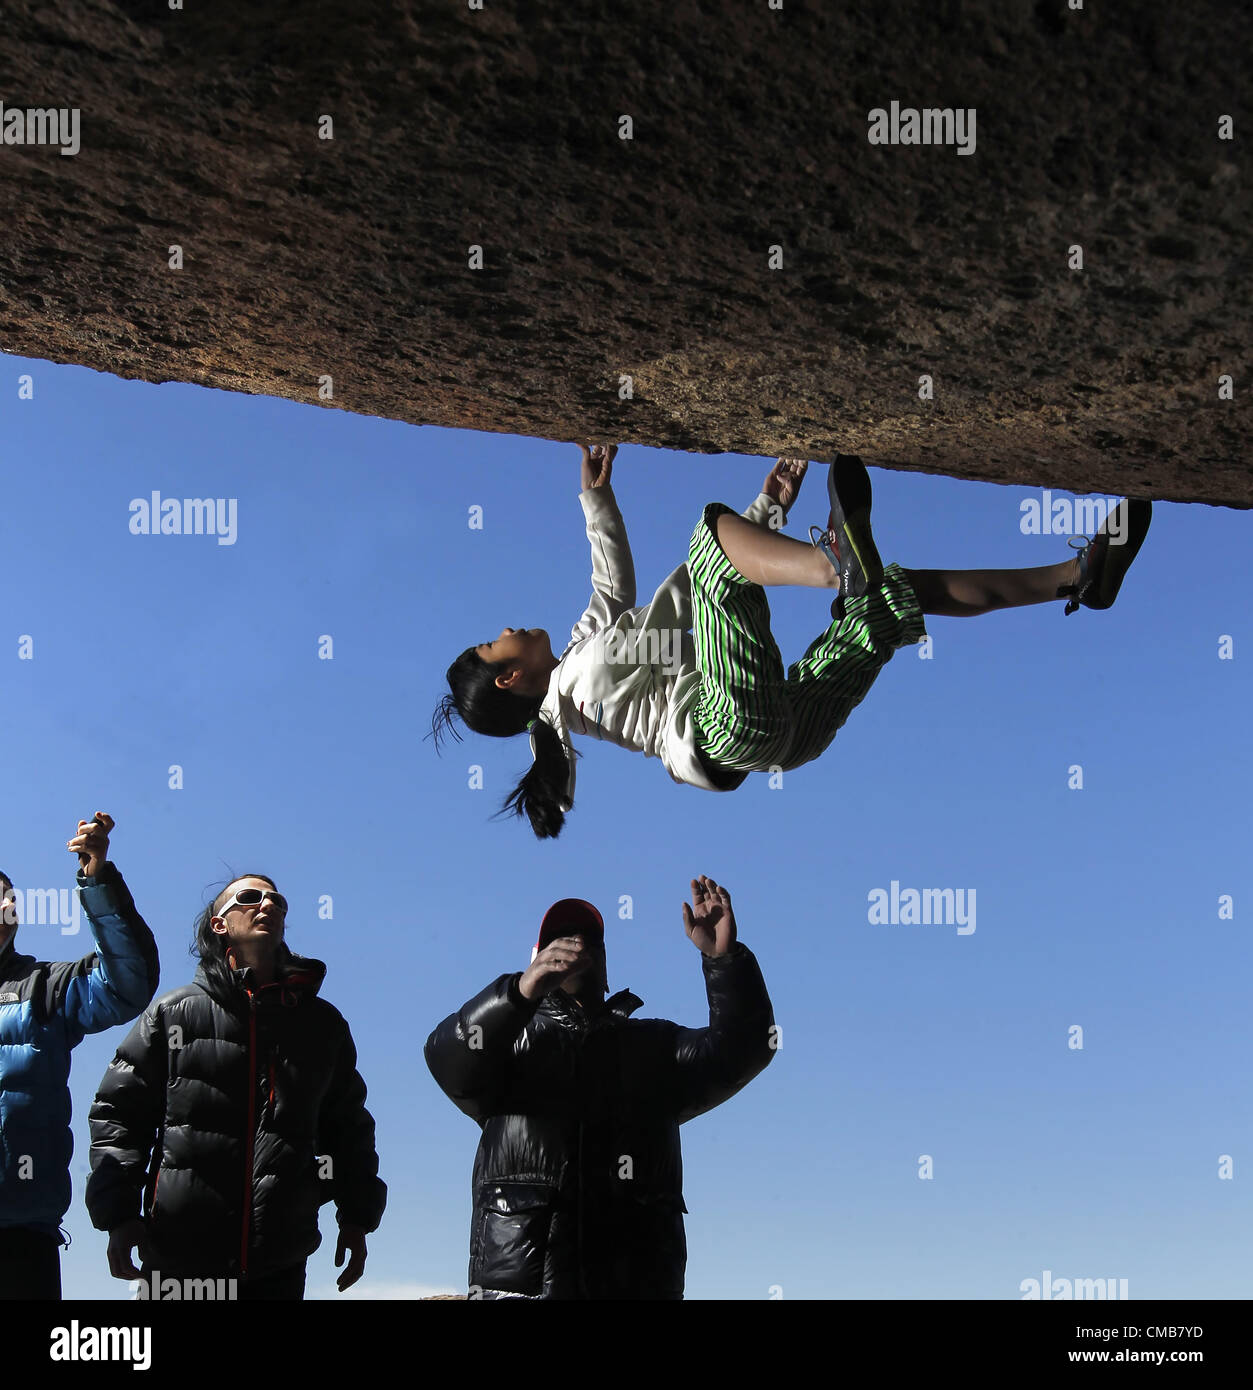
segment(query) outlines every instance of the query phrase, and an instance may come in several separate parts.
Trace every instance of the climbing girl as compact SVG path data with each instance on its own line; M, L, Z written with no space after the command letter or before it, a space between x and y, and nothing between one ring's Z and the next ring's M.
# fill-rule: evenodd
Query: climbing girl
M691 539L688 560L668 577L645 607L635 607L635 578L625 527L609 483L616 446L580 446L584 511L593 564L592 599L559 657L543 629L504 629L496 639L465 649L446 672L450 693L442 698L431 724L437 748L457 715L472 732L499 737L530 733L533 764L502 808L528 818L538 839L557 837L574 802L574 733L660 758L673 780L716 791L735 790L752 771L795 769L821 755L896 649L924 639L924 615L967 616L1066 598L1066 610L1110 608L1152 520L1150 501L1123 501L1073 559L1044 567L985 570L911 570L881 563L870 528L871 481L859 458L841 455L830 467L828 527L806 543L778 534L809 466L802 460L780 458L743 516L720 503L708 503ZM764 586L795 585L836 591L831 624L786 672L772 633Z

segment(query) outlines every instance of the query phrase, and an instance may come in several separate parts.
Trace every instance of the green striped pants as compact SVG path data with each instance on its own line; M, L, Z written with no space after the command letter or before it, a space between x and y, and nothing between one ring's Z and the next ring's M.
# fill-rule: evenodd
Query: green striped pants
M703 737L702 751L717 768L743 772L793 769L813 760L825 750L897 648L919 642L926 636L922 611L904 570L896 564L886 566L881 587L860 598L845 599L845 610L786 672L771 629L766 590L739 574L719 545L714 528L718 514L732 509L720 503L708 504L690 542L688 567L691 581L694 641L703 684L693 718Z

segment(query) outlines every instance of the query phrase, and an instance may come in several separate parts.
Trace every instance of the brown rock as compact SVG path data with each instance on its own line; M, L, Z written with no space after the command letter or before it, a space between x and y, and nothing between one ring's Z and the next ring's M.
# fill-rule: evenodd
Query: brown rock
M758 455L860 453L871 463L1022 484L1253 506L1246 452L1251 204L1241 165L1253 10L1208 0L1070 9L1064 2L837 5L811 0L726 6L714 0L644 0L623 8L588 2L305 4L275 5L9 1L0 67L0 99L9 107L79 107L82 148L72 159L47 146L0 145L7 213L0 253L0 343L6 350L155 381L173 379L318 403L319 378L333 378L333 407L411 421L559 438L589 437ZM976 108L976 148L869 145L867 113L891 103ZM1218 400L1219 374L1235 377L1235 400ZM1218 139L1220 115L1235 117L1235 141ZM1070 245L1083 246L1084 270L1066 268ZM935 400L918 399L920 375L934 377ZM483 246L483 270L466 268L471 244ZM318 139L321 115L333 117L334 140ZM770 246L783 247L783 269L768 269ZM183 269L168 268L170 246L183 247ZM633 140L619 139L620 116L633 118ZM634 399L619 399L620 377L633 378Z

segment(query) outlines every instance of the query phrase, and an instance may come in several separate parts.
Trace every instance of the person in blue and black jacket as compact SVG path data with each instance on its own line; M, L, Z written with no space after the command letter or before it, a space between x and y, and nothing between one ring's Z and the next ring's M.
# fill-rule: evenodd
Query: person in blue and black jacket
M0 871L0 1299L60 1299L60 1223L70 1203L71 1101L68 1085L72 1049L88 1034L129 1022L141 1013L155 994L160 969L156 943L117 868L106 858L114 819L99 811L91 821L78 821L77 833L66 845L79 859L77 882L97 951L73 962L45 962L16 952L13 944L18 924L17 897L10 877Z

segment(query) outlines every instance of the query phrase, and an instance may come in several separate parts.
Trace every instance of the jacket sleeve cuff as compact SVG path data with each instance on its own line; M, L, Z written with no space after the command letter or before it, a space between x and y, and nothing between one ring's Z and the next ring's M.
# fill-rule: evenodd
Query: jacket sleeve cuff
M740 959L749 954L748 949L743 942L737 939L733 944L729 951L716 956L703 954L703 962L715 968L720 964Z
M381 1214L377 1217L365 1215L352 1209L351 1205L342 1206L337 1202L336 1207L336 1218L337 1226L342 1229L346 1225L357 1226L366 1236L371 1235L377 1231L381 1223Z
M772 508L778 507L782 512L785 523L787 519L789 509L776 501L763 491L757 497L741 515L747 520L755 524L764 525L768 522Z
M98 875L89 876L79 871L76 879L83 908L89 917L98 921L112 916L128 920L137 915L133 900L124 879L112 861L102 865Z
M528 999L521 994L519 986L522 972L518 972L511 978L507 990L508 999L515 1007L524 1012L529 1016L534 1013L539 1001L538 999Z
M611 485L583 489L578 496L585 514L589 519L605 515L618 515L620 511Z
M86 875L82 869L78 869L76 877L77 885L81 888L88 888L121 882L121 875L112 861L106 861L100 868L99 872L93 876Z

